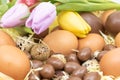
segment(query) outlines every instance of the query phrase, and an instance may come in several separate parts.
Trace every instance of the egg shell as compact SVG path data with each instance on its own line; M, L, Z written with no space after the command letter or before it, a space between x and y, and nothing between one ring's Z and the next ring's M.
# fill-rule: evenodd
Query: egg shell
M7 75L0 72L0 80L14 80L14 79Z
M100 68L102 72L103 70L103 74L106 75L111 75L116 77L120 76L120 48L115 48L117 49L111 49L113 50L109 51L105 54L104 55L101 59L100 62Z
M43 40L50 48L52 50L56 53L61 53L65 55L67 55L71 53L72 49L77 49L78 45L78 40L76 36L72 33L68 31L64 30L57 30L55 31L54 31L48 34Z
M0 30L0 45L9 45L16 46L16 44L11 36L6 32L2 30Z
M105 25L107 19L109 15L110 15L117 10L106 10L108 11L104 11L101 15L100 18L102 21L103 25Z
M0 72L1 72L15 79L16 80L24 80L25 76L26 76L30 69L30 62L26 54L22 51L16 47L9 45L2 45L4 46L0 46Z
M120 47L120 31L115 37L115 46Z
M79 42L78 45L78 49L80 50L87 47L92 49L92 52L94 52L98 50L99 51L101 51L103 48L105 44L105 42L102 36L96 33L91 33L87 35L88 36L82 39L79 39L78 42Z

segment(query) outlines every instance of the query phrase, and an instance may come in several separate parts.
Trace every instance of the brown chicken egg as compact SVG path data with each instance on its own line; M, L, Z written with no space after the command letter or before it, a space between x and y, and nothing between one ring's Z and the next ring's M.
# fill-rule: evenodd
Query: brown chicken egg
M68 31L64 30L57 30L55 31L54 31L48 34L43 40L50 48L52 50L56 53L61 53L65 55L67 55L71 53L72 49L77 49L78 45L78 40L76 36L72 33Z
M120 31L115 37L115 46L120 47Z
M96 33L91 33L87 35L88 36L82 39L79 39L78 43L79 41L78 46L79 50L83 49L83 48L87 47L92 49L92 52L97 51L98 49L98 51L102 50L105 44L105 42L102 36Z
M11 45L16 46L16 44L10 35L6 32L2 30L0 30L0 45Z
M16 80L24 80L25 76L26 76L30 69L30 62L26 54L16 47L15 46L7 45L2 45L4 46L0 46L0 72L1 72L15 79Z
M114 49L113 49L109 51L105 54L104 55L101 59L100 62L100 68L102 72L103 70L103 74L106 75L111 75L115 77L116 77L120 76L120 48L116 48Z

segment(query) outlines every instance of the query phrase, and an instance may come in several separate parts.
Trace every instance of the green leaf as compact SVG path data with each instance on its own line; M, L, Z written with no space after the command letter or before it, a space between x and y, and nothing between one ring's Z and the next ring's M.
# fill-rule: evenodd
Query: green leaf
M28 28L24 26L21 26L13 28L19 32L19 33L24 35L25 34L30 33L28 34L33 34L33 30L32 32L31 28Z
M12 1L7 4L9 7L10 9L16 2L16 0L10 0Z
M50 0L39 0L42 2L48 2Z
M7 0L0 0L0 6L2 4L6 4L7 2Z
M53 0L61 3L70 3L77 2L84 3L88 2L88 0Z
M0 18L8 9L8 5L6 4L2 4L4 5L0 5Z
M75 2L77 3L73 2L75 3L65 3L58 5L57 4L57 9L58 11L65 10L78 11L100 11L112 9L120 9L120 4L118 4L113 2L105 1L107 2L97 3L90 2L86 3L81 3ZM71 5L72 5L72 6L71 7Z
M72 2L78 3L76 2L84 3L88 2L99 3L110 1L112 0L53 0L61 3L74 3Z
M111 2L111 0L88 0L89 2L96 3L102 3L107 2Z
M26 33L33 34L34 33L31 29L31 28L24 27L23 29Z

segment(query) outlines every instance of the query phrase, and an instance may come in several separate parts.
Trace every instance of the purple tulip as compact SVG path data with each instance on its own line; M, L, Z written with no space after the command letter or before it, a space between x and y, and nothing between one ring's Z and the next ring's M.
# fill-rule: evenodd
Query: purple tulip
M37 34L39 34L46 30L54 20L56 16L56 9L55 5L51 4L53 3L47 2L43 2L41 3L37 6L35 7L31 13L31 14L27 20L26 22L26 26L33 29L33 31Z
M29 16L30 12L28 7L24 4L17 4L15 5L8 10L2 17L0 21L0 26L3 27L7 28L19 26L24 24L26 20L25 18L28 16Z

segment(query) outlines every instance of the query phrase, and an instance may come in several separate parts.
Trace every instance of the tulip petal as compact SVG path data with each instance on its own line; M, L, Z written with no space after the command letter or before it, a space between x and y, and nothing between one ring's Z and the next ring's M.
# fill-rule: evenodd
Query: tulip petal
M42 33L44 31L48 28L55 18L54 15L55 17L56 13L56 12L53 13L51 13L53 14L49 16L42 21L39 25L40 26L34 25L32 25L37 27L34 29L34 31L37 35L38 34ZM39 29L39 27L40 27L40 28Z
M17 4L15 5L6 12L2 17L0 22L1 22L0 26L3 27L13 27L17 26L21 24L21 25L26 21L21 19L24 18L29 15L29 11L28 7L24 4Z
M37 34L39 34L46 30L50 25L52 23L56 16L56 7L54 5L49 2L44 2L40 3L37 7L34 8L31 14L27 20L26 22L26 26L33 29L33 31Z

